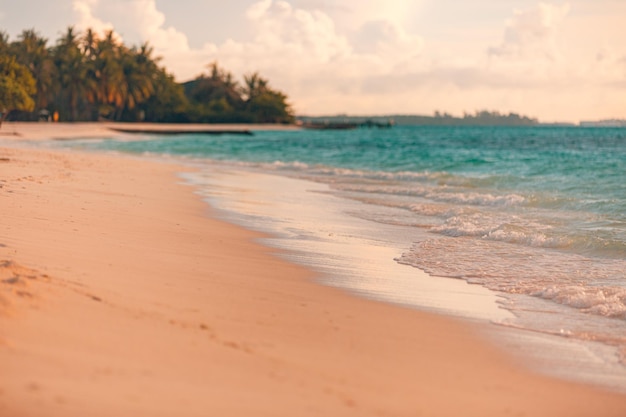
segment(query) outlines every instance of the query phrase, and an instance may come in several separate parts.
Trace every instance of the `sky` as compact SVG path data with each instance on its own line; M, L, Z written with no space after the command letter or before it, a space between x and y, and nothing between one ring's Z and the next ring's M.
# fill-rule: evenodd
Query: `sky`
M479 110L514 112L539 118L542 122L591 120L626 117L626 0L571 0L565 1L497 0L104 0L0 0L0 28L14 41L24 29L35 29L52 44L70 24L81 30L90 27L100 32L113 28L128 46L149 41L162 63L180 82L189 80L206 71L207 65L215 61L241 79L244 74L258 72L270 81L270 85L286 93L298 115L354 114L358 115L405 114L433 114L436 110L459 116Z

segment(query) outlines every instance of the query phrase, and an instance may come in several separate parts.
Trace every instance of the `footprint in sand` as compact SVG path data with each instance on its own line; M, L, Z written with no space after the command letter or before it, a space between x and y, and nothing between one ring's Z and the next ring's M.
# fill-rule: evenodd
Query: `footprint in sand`
M0 260L0 314L12 314L11 306L28 300L30 306L36 299L36 293L30 283L41 278L47 278L47 275L41 274L37 271L22 266L10 260Z

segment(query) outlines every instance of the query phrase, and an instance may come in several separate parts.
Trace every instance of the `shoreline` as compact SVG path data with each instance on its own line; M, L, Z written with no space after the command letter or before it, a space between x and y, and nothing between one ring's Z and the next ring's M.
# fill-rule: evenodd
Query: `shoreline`
M479 338L476 325L360 298L315 283L312 272L279 259L271 250L255 242L261 235L215 219L214 211L189 186L177 183L178 166L117 156L0 147L1 171L0 205L5 218L0 245L2 280L0 327L0 412L15 415L95 415L321 415L473 415L478 416L522 412L528 415L623 415L626 410L626 396L592 387L536 375L520 367L515 360Z
M536 372L570 381L587 383L626 394L624 369L617 348L595 341L574 340L552 333L538 331L518 325L516 310L508 308L505 296L480 285L473 285L464 280L430 275L420 269L397 262L398 256L417 239L428 239L427 235L407 234L401 226L373 222L351 214L364 210L360 203L333 195L326 184L295 177L213 161L205 165L198 161L193 164L200 172L184 174L183 178L198 188L220 219L270 236L259 240L263 245L278 249L283 259L316 271L316 282L341 289L353 295L466 321L478 321L485 329L484 336L513 357L521 358L524 366Z
M217 217L229 223L265 234L259 241L262 245L278 250L281 258L315 271L316 279L320 284L339 288L357 296L466 320L497 323L514 315L498 305L499 297L495 292L459 279L432 276L421 270L398 263L394 260L403 249L411 244L411 238L397 239L403 233L400 227L379 224L376 233L366 233L373 228L370 221L345 214L358 211L360 204L331 195L327 184L277 174L246 170L241 166L211 163L206 165L198 162L191 164L199 171L183 174L183 178L198 191L211 206ZM378 234L384 227L385 233Z

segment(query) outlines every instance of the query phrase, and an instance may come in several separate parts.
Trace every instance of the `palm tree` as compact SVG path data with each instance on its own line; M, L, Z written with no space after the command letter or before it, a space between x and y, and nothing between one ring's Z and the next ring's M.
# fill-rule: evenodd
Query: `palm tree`
M116 41L114 31L108 31L103 39L98 39L96 43L95 54L93 61L93 75L95 78L95 100L99 107L99 111L104 117L114 115L115 110L123 105L124 101L122 86L123 73L120 61L120 51L121 45Z
M258 72L256 72L248 75L244 75L244 85L242 88L242 94L245 98L246 102L250 101L264 92L268 90L268 81L260 76Z
M148 99L155 91L155 84L158 68L155 61L151 56L154 50L145 42L139 49L135 48L129 49L123 48L121 55L121 64L123 75L121 89L123 93L123 107L119 108L117 118L121 118L121 114L124 110L133 111L137 105L142 103Z
M55 71L53 62L47 47L47 39L41 37L32 29L25 30L18 36L19 41L12 43L12 49L19 63L26 66L31 72L36 82L35 107L39 109L46 108L53 92L54 86Z
M61 105L67 109L69 113L68 119L72 121L79 120L78 110L79 102L86 97L87 88L86 77L87 73L83 55L80 48L79 43L78 36L73 27L68 27L66 34L58 41L54 53L54 61L58 71L58 79L61 90L60 95L61 101Z
M9 39L8 34L4 31L0 31L0 54L5 54L9 53Z
M244 81L245 85L242 89L242 94L246 97L245 104L245 109L251 116L254 121L261 123L291 123L294 117L293 112L290 106L287 102L287 97L281 92L270 88L268 80L263 78L256 72L249 75L244 75Z
M96 65L96 63L98 56L98 35L90 28L88 28L81 40L81 47L85 68L85 100L89 103L91 111L90 119L97 120L99 113L98 109L99 101L99 79L100 75Z
M158 68L154 80L154 92L140 107L144 112L145 120L153 122L175 122L188 121L189 117L188 113L189 107L189 103L185 95L183 86L175 82L173 75L167 73L164 68Z
M119 42L113 31L108 31L101 40L92 30L88 30L82 40L82 49L86 71L86 88L85 95L87 100L98 108L98 114L117 120L121 120L128 111L133 111L137 105L147 100L154 92L154 84L159 70L157 64L159 58L152 58L153 49L147 42L138 48L128 48Z
M34 108L34 103L31 97L35 91L35 82L28 68L18 63L15 57L0 53L0 125L8 113L12 110L23 110L30 111Z
M82 39L82 52L84 56L88 57L93 58L97 55L98 37L92 28L88 28L84 35Z
M190 96L194 101L211 107L215 105L219 107L226 107L228 111L241 108L244 103L239 93L239 88L231 73L224 70L218 66L217 62L212 62L208 67L210 71L209 75L204 74L197 78L192 84L189 92Z
M232 73L221 69L218 66L216 61L210 65L212 73L211 78L217 82L218 88L216 92L219 98L223 98L227 101L229 105L236 109L242 107L242 99L239 93L239 86L236 80L234 80Z

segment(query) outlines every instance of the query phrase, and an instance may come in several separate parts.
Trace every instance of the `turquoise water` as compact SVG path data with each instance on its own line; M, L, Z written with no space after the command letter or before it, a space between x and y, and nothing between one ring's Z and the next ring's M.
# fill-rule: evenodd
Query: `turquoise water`
M546 222L533 225L509 218L501 224L521 227L509 233L486 219L465 219L439 227L441 233L455 236L470 235L562 249L621 259L626 258L626 129L572 128L397 127L392 129L362 129L346 131L312 131L258 132L252 137L183 135L175 137L162 137L151 141L109 142L100 146L131 152L182 155L260 165L272 170L294 171L321 181L346 182L335 187L344 191L374 196L381 195L415 197L411 203L458 205L456 209L476 207L498 208L510 217L517 211L534 212L533 220ZM418 213L420 208L413 206L406 208Z
M394 255L394 262L421 269L435 276L453 277L481 285L502 295L503 305L516 316L506 325L583 341L593 340L616 348L616 355L626 356L626 128L509 127L397 127L389 129L360 129L345 131L260 131L251 136L215 136L193 135L143 137L137 140L105 141L83 144L89 148L155 155L175 155L215 164L309 180L327 185L331 195L360 204L361 209L351 214L369 222L374 232L377 225L393 225L404 236L413 236L408 246Z

